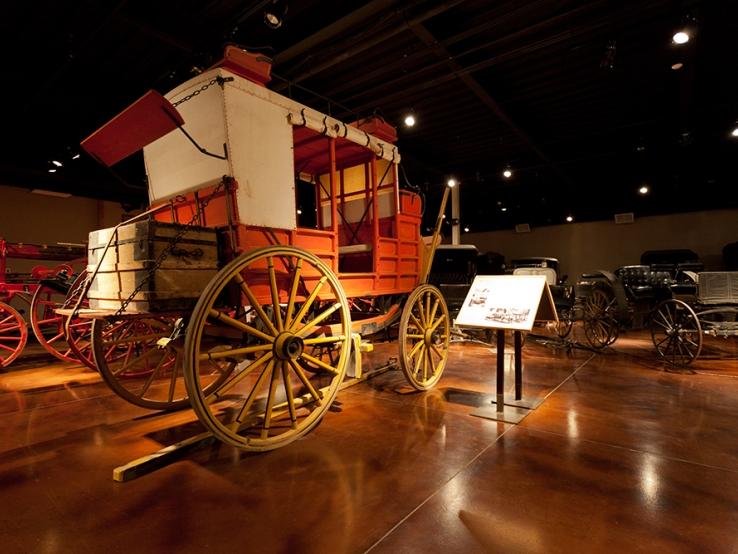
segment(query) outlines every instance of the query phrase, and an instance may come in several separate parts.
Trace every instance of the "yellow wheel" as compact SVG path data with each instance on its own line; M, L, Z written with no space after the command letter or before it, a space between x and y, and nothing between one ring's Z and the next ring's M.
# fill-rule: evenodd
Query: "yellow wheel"
M424 284L417 287L409 296L404 306L400 322L399 337L400 361L401 368L411 386L420 391L430 390L439 380L447 362L450 333L450 319L446 302L438 289L432 285Z
M274 246L260 249L241 255L222 269L206 287L195 308L185 338L185 379L193 407L204 426L223 442L245 450L260 451L281 447L304 435L317 425L334 399L345 374L351 347L350 313L347 300L339 281L330 268L316 256L301 249L289 246ZM199 367L216 359L229 359L236 365L233 373L209 399L205 393ZM311 353L317 345L330 346L337 357L330 359L314 357ZM320 372L308 372L307 365L321 368Z

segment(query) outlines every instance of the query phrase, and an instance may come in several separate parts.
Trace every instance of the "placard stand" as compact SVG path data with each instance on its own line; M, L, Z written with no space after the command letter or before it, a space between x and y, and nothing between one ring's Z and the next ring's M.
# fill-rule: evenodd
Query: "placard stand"
M522 330L530 331L535 321L558 320L552 297L544 276L477 276L473 283L456 320L456 325L489 329L497 331L497 348L496 399L487 406L481 406L470 415L510 423L518 423L542 403L542 399L524 398L522 392ZM514 335L514 397L505 398L505 329L512 330Z
M522 333L518 330L514 330L514 397L505 396L505 369L504 364L505 342L505 330L497 329L497 345L496 394L495 400L490 401L491 406L483 406L472 412L471 415L509 423L518 423L528 415L531 410L535 409L542 403L542 399L523 397L522 390Z

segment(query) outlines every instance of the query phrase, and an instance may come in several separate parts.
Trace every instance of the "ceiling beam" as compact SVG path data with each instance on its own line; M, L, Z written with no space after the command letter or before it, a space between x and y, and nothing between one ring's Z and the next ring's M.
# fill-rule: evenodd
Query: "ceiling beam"
M572 180L557 167L553 165L550 157L542 151L529 135L521 127L516 124L497 102L478 82L471 74L454 59L446 48L438 42L432 34L420 23L410 25L411 31L429 48L440 58L445 60L445 64L462 83L487 107L519 137L521 141L545 163L549 165L566 184L573 185Z
M448 0L408 20L403 19L399 24L371 38L362 41L350 48L346 48L318 64L289 78L292 83L299 83L322 72L388 40L393 37L411 28L411 25L419 24L426 20L441 14L461 3L465 0ZM273 88L278 91L288 87L287 83ZM398 13L403 16L406 10L402 10Z
M286 63L299 56L307 52L320 44L324 43L334 38L397 4L398 0L374 0L343 17L290 47L274 56L274 64L277 65Z

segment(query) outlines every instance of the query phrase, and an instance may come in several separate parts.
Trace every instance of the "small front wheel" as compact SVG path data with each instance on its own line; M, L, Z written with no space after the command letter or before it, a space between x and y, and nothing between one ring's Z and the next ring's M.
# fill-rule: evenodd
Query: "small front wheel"
M411 386L420 391L425 391L434 387L439 380L447 362L450 334L450 318L446 302L438 288L432 285L422 284L411 292L405 304L400 321L399 338L400 360L401 368Z

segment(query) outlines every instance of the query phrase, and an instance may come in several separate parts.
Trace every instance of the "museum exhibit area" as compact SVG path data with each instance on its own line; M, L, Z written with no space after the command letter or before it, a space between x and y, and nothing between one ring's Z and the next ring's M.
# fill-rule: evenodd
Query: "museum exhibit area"
M92 52L74 38L69 55L37 90L54 90L84 67L90 83L41 108L32 93L10 117L21 143L31 129L50 129L38 149L64 135L65 148L43 155L43 171L22 171L33 155L16 145L8 149L0 188L7 210L0 227L0 410L5 416L0 464L4 484L3 541L9 552L48 551L400 551L519 552L632 550L649 543L656 551L734 551L738 481L732 420L738 413L738 266L735 262L738 209L707 197L733 180L736 136L727 120L737 82L711 63L729 20L697 0L683 10L649 1L627 13L599 5L561 7L549 2L489 6L476 2L372 2L317 11L317 2L273 2L193 8L168 15L127 2L90 27L103 12L49 7L72 36L86 20ZM127 45L148 45L127 88L115 69L134 54L111 50L105 30L138 29ZM679 124L666 125L667 89L685 81L716 84L707 103L705 86L681 89ZM683 183L700 183L699 167L710 174L689 201ZM197 13L201 40L193 41L189 18ZM111 65L89 64L92 60L109 51ZM643 82L639 103L629 92ZM227 25L226 41L213 29Z

